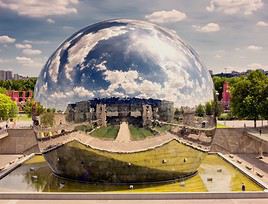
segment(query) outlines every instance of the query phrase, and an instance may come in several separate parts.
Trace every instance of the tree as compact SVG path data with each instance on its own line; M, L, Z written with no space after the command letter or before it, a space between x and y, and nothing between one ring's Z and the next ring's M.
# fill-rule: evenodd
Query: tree
M206 115L212 115L213 114L213 110L212 103L211 102L207 102L205 105L205 111Z
M205 109L203 105L201 104L199 104L196 109L196 115L200 117L203 117L205 113Z
M267 118L268 90L268 77L261 72L257 70L253 71L247 76L240 78L237 83L234 83L231 88L231 94L232 98L231 103L231 110L235 116L236 116L248 119L254 119L254 127L256 127L256 120L260 118Z
M40 118L41 120L41 124L46 127L52 127L54 123L54 115L55 115L54 113L50 111L51 112L46 112L41 114Z
M3 120L7 120L7 119L16 117L17 113L18 113L18 109L16 103L12 101L10 97L4 94L0 93L0 118Z
M5 88L1 87L0 88L0 93L2 94L6 94L7 90Z
M32 109L35 104L36 107L36 114L39 115L43 113L44 111L45 113L45 108L39 103L35 102L32 98L32 100L28 100L25 105L23 111L24 109L24 111L30 118L32 115Z

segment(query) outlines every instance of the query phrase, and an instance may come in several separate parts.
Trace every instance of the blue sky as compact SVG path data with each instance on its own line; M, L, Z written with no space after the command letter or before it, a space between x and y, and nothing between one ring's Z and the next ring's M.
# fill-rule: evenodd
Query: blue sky
M152 1L138 0L134 1L128 0L48 0L44 1L34 0L0 0L0 69L6 69L13 70L13 72L31 76L37 76L48 58L63 41L73 33L86 26L96 22L113 18L126 18L146 20L174 30L180 37L194 48L199 54L202 61L207 67L215 72L223 72L225 67L229 71L235 70L240 71L249 69L262 68L268 71L268 2L263 0L204 0L200 1L194 0L156 0Z

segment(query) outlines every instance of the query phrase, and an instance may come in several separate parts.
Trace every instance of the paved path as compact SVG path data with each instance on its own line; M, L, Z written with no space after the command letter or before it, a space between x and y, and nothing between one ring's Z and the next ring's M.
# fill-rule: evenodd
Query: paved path
M21 155L0 155L0 168L3 167L11 162L16 160L18 157L23 156Z
M130 142L131 138L131 136L130 131L128 127L128 123L124 122L123 121L120 125L120 130L119 128L118 134L115 141L118 142L122 143L126 143Z
M246 123L246 127L254 127L254 121L252 120L218 120L217 123L224 125L228 127L230 127L243 128ZM257 120L257 127L268 126L268 120Z

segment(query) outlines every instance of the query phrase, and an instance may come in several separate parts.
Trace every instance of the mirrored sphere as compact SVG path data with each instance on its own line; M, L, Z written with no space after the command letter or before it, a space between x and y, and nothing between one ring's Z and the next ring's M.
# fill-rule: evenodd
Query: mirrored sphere
M152 182L184 178L191 176L196 172L205 153L209 150L215 130L215 117L214 86L208 70L202 65L196 52L188 45L180 39L174 31L143 21L123 19L117 19L100 22L82 29L63 42L47 61L38 78L35 89L35 100L41 104L34 105L33 112L34 128L37 136L39 147L54 173L60 176L93 182L128 183L139 182Z

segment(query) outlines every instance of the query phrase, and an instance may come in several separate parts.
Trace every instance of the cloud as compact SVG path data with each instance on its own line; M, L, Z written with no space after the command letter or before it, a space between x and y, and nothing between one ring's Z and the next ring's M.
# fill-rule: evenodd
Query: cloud
M253 51L256 51L264 49L262 48L264 47L254 45L250 45L246 48Z
M6 35L2 35L1 37L0 35L0 44L6 44L13 43L17 40L14 38L10 37Z
M152 14L144 16L146 17L144 18L152 22L157 23L167 23L178 22L184 20L186 18L186 14L177 10L173 9L174 10L166 11L165 10L153 12Z
M78 4L79 0L45 0L47 1L34 0L28 1L30 0L0 0L0 8L7 9L13 11L22 16L34 17L39 18L41 17L56 16L71 14L77 13L77 9L73 6L77 4Z
M268 23L263 21L258 21L256 24L257 26L266 27L268 26Z
M246 66L250 69L263 69L268 68L268 65L263 65L259 63L253 63Z
M263 7L263 3L262 0L211 0L209 6L206 7L207 11L211 12L215 11L222 12L228 15L236 14L238 13L242 13L245 15L250 15L254 12L258 10Z
M31 58L18 56L17 58L16 56L16 60L19 61L17 62L23 65L27 65L33 63L33 60Z
M50 24L55 24L55 20L54 20L50 18L49 17L46 21Z
M37 49L23 49L22 53L28 56L38 55L42 54L42 51Z
M203 26L201 26L193 25L193 29L194 27L196 31L201 32L207 33L210 32L218 32L220 30L220 26L218 24L214 23L209 23Z
M21 49L31 49L32 47L32 45L30 44L25 43L27 44L16 43L18 44L15 44L16 48Z
M30 44L49 44L50 42L49 41L41 40L24 40L23 43Z

